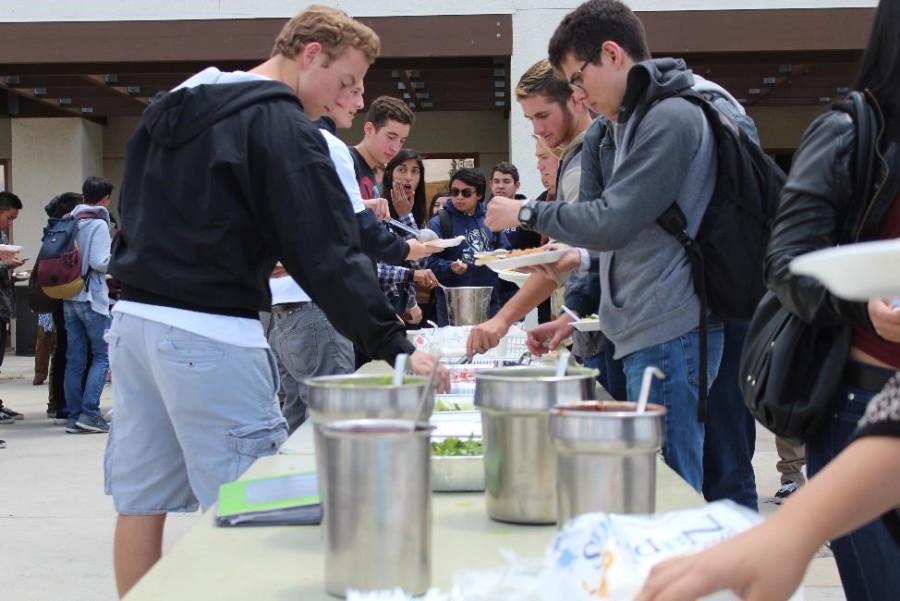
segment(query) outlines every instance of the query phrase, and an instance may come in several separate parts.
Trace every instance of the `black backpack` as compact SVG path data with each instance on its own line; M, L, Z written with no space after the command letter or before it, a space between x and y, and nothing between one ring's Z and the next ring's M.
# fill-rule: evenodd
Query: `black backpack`
M722 319L749 321L766 290L763 271L765 255L782 188L786 181L786 173L730 117L715 107L710 98L691 89L687 89L675 95L693 103L701 108L714 136L717 160L716 181L712 197L703 217L696 238L692 238L686 233L687 222L683 211L674 203L657 221L662 228L676 238L686 250L690 262L694 287L700 301L699 336L699 352L700 358L698 419L705 422L708 387L706 364L708 351L706 319L707 309Z

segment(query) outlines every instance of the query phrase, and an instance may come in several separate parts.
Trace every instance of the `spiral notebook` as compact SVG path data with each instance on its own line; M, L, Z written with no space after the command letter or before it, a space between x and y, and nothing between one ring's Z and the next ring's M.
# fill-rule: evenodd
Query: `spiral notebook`
M320 524L322 516L322 508L318 490L317 476L315 472L304 472L257 479L241 480L220 485L216 523L221 526L266 525L303 525Z

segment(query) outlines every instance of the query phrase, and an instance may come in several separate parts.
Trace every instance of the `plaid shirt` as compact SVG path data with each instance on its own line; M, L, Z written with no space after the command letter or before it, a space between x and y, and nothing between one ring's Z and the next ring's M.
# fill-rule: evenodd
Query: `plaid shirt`
M400 296L400 289L405 286L409 290L407 308L411 308L416 305L415 296L415 287L413 283L413 274L416 269L422 269L421 263L417 261L408 261L403 265L393 265L377 261L377 270L379 283L383 292L389 297ZM419 229L412 214L410 213L398 218L401 223L416 230ZM405 240L413 238L412 234L404 233Z

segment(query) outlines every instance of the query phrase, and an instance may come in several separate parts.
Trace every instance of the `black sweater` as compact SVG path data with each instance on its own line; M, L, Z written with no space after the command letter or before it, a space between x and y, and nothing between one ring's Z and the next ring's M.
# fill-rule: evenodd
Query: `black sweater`
M298 100L288 87L275 81L241 83L202 85L169 93L151 104L129 142L120 200L121 232L113 249L110 272L123 282L123 299L219 314L252 317L270 305L268 279L277 259L325 312L331 324L371 355L391 362L396 354L413 349L382 293L368 259L361 253L356 219L329 157L325 140L303 112Z

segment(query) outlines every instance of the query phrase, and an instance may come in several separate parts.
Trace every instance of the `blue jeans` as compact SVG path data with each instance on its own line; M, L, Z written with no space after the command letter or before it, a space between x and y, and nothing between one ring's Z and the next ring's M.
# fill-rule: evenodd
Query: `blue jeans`
M67 346L64 385L68 417L77 419L81 414L96 417L100 415L100 397L105 383L109 365L107 346L104 336L110 325L110 318L93 311L89 302L64 301L63 305L67 337ZM88 367L89 354L91 359Z
M604 341L603 350L596 355L584 358L583 362L585 367L599 369L598 381L613 399L620 400L627 398L627 388L622 360L614 359L615 348L610 341Z
M665 462L696 490L701 492L703 483L703 462L704 424L698 421L699 363L699 330L694 330L669 341L632 353L623 358L628 397L628 401L636 401L639 397L645 367L656 366L666 374L665 380L654 380L649 397L650 402L665 406L667 410L665 421L665 440L662 451ZM708 382L713 382L717 374L723 350L723 327L721 322L715 321L709 323L707 367Z
M748 326L747 322L725 321L722 359L718 374L710 390L704 446L704 459L703 494L707 501L729 499L754 511L758 510L758 499L752 461L756 440L756 428L755 421L744 403L739 386L739 366L742 349Z
M831 542L847 601L883 601L896 598L900 587L900 549L880 519ZM843 385L832 407L833 413L822 428L807 441L807 468L811 478L845 448L853 435L869 401L877 392Z

